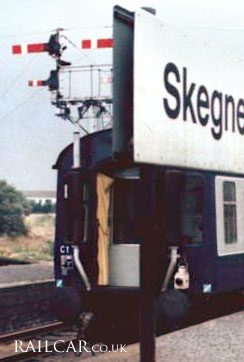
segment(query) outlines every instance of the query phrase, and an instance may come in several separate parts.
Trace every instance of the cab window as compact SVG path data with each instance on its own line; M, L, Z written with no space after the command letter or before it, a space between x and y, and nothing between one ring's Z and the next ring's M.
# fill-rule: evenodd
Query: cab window
M165 221L167 243L173 245L200 245L203 241L203 215L204 193L204 183L203 179L200 175L181 172L179 171L169 171L166 173L165 184Z
M137 189L138 189L136 181L126 180L116 180L112 191L113 197L113 243L134 243L138 242L139 238L138 233L138 224L136 220L137 196Z
M237 241L237 227L236 206L236 186L235 182L225 181L224 180L223 187L223 195L224 221L225 239L225 243L228 244L236 243Z
M244 232L244 214L242 205L244 204L244 181L242 178L222 176L217 176L215 179L215 194L216 216L217 242L217 247L218 255L221 256L242 253L244 252L244 240L242 236Z
M186 237L190 244L198 244L203 242L203 181L202 177L198 176L190 176L186 175L182 189L181 208L182 219L181 217L181 227L182 237Z

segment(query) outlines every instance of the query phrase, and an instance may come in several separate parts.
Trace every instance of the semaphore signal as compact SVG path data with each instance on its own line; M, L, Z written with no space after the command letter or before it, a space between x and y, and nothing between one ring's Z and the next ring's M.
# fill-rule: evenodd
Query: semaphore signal
M93 112L96 119L100 119L103 126L103 116L109 118L109 122L111 122L111 113L110 109L112 104L111 96L107 96L101 97L101 84L108 84L112 83L112 75L101 76L102 68L111 67L111 66L107 64L94 65L84 66L88 69L82 69L85 67L72 67L70 62L61 59L63 52L66 48L66 46L60 43L60 31L64 29L57 29L55 33L50 35L48 42L44 43L22 44L12 46L12 54L17 55L32 53L39 53L46 52L55 59L56 65L56 69L50 71L49 79L43 80L28 80L28 87L48 87L48 90L54 94L55 98L52 102L59 110L58 116L69 121L80 128L87 133L89 132L79 124L79 120L90 119L89 113ZM71 88L71 74L79 72L80 71L90 71L90 75L91 93L89 97L84 97L80 96L76 97L71 95L65 96L60 90L60 74L69 74L69 93ZM97 38L95 39L85 39L81 40L81 50L105 49L114 48L114 42L112 38ZM94 87L93 83L94 72L98 72L98 94L94 95ZM76 117L73 114L75 110L78 114ZM64 35L63 37L72 44ZM111 73L111 68L109 72Z
M46 86L48 85L47 82L48 81L38 80L29 80L28 82L28 86L33 87Z
M28 86L33 87L35 87L48 86L50 91L55 91L59 89L59 75L57 70L51 70L49 78L46 80L29 80L28 82Z
M51 35L48 43L38 43L28 44L12 45L12 54L17 55L32 53L48 52L51 55L57 56L61 56L63 50L60 44L58 38L56 34ZM100 38L98 39L85 39L81 41L81 49L85 50L86 49L100 49L111 48L114 46L114 42L112 38Z
M98 49L111 48L114 46L114 42L112 38L101 38L99 39L86 39L82 40L81 44L81 48L84 49Z
M27 44L13 45L12 48L12 54L17 55L29 53L33 53L46 52L48 51L48 43L38 43L36 44Z

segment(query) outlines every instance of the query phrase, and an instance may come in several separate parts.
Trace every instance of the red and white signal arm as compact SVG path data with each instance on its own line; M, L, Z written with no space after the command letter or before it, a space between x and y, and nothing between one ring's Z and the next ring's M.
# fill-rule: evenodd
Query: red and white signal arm
M235 38L235 44L238 40L240 45L233 49L232 39L226 39L222 47L219 38L219 32L203 33L170 25L140 8L135 14L134 35L134 126L134 161L139 162L195 169L230 172L244 175L244 75L242 58L243 46L243 40Z
M48 43L37 43L35 44L27 44L13 45L12 48L12 53L15 55L31 53L35 53L46 52L48 51ZM81 47L83 50L94 49L100 49L113 48L114 44L114 42L112 38L100 38L98 39L85 39L81 41Z
M13 45L12 48L12 53L15 55L31 53L38 53L48 51L48 44L46 43L36 43L34 44L27 44Z
M28 86L33 87L47 86L47 81L39 80L29 80L28 82Z
M84 49L98 49L113 48L114 44L113 39L111 38L101 38L99 39L86 39L82 40L81 44L81 48Z

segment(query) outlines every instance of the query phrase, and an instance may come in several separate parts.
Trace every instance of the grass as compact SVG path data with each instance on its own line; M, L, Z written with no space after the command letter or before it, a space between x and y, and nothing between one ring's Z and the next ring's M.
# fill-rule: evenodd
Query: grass
M5 258L9 258L21 260L40 261L51 261L53 258L54 232L55 220L55 214L31 214L25 217L25 224L28 230L27 236L23 236L12 237L4 236L0 237L0 257Z

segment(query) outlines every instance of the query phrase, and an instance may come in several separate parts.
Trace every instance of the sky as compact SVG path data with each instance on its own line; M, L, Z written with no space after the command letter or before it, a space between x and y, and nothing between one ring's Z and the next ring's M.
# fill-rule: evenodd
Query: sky
M205 32L210 38L214 37L225 50L230 49L240 56L244 58L244 33L243 16L244 6L242 1L212 0L199 1L191 0L153 0L149 1L133 0L114 1L110 0L92 0L88 1L74 0L0 0L1 11L0 16L0 43L1 47L0 58L0 128L1 132L0 145L0 179L4 179L19 190L56 190L56 171L51 169L62 149L72 141L72 134L75 129L71 124L55 116L57 111L50 101L50 92L45 88L33 88L27 86L28 80L39 79L47 79L51 69L55 69L55 62L47 53L18 55L12 55L11 50L12 45L26 43L38 43L47 42L52 31L58 28L64 28L63 34L71 41L65 44L69 47L64 53L63 58L71 61L73 65L99 64L105 62L112 63L112 50L98 51L81 51L80 46L80 41L87 38L112 37L112 25L113 5L119 5L132 11L143 6L149 6L156 9L158 17L175 26L185 28L197 34ZM87 86L84 81L84 93Z

